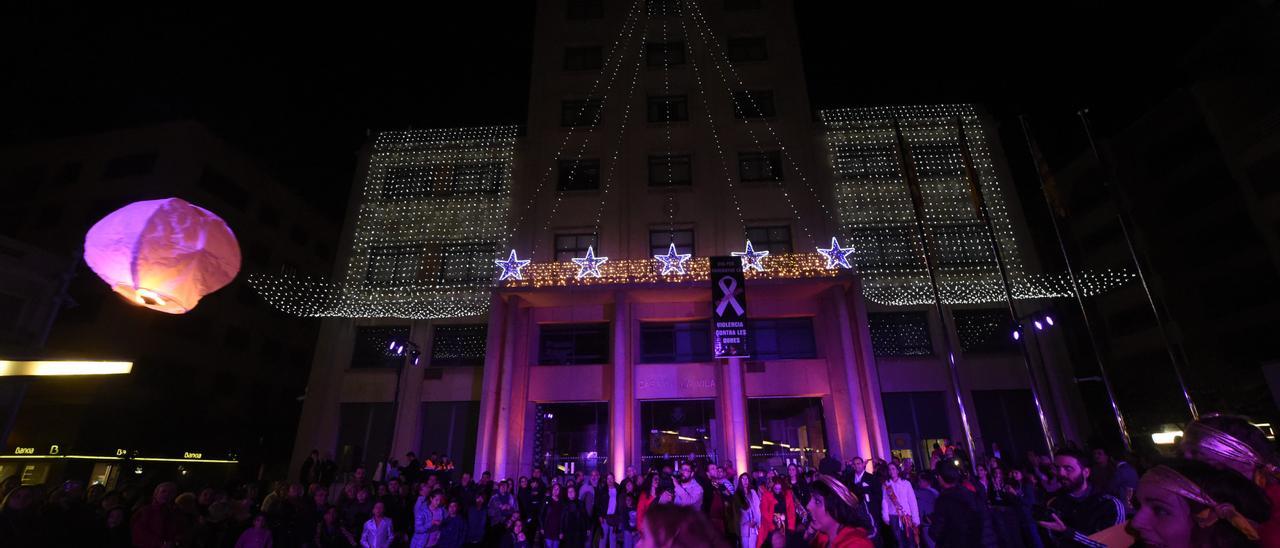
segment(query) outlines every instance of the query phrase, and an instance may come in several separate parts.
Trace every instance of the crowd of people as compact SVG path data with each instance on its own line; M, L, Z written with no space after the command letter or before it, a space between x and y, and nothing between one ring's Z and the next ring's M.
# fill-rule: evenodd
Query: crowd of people
M955 446L936 446L922 467L908 459L822 459L815 468L795 463L777 468L737 471L733 464L680 459L642 471L628 466L619 478L607 470L546 474L535 468L528 477L495 480L488 471L475 478L437 455L420 461L410 453L401 465L379 467L371 477L360 467L341 478L314 452L297 483L278 482L261 493L252 482L229 490L210 488L182 493L175 482L159 483L149 493L131 486L112 491L69 481L52 490L19 485L16 477L0 482L0 546L270 547L448 547L475 546L573 548L684 546L819 546L896 548L941 547L1041 548L1047 546L1280 546L1280 520L1273 517L1280 499L1275 452L1263 433L1241 418L1214 415L1188 425L1181 458L1138 470L1134 463L1097 448L1089 454L1073 447L1060 448L1053 456L1030 454L1014 459L994 447L976 463Z

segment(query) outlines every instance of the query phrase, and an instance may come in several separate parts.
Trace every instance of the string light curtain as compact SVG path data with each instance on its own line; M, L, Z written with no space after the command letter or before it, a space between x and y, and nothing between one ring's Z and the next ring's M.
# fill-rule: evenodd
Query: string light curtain
M964 126L974 164L1009 271L1015 299L1071 296L1071 288L1065 274L1028 274L1009 210L1009 181L998 172L992 158L991 136L973 104L863 107L822 110L819 114L833 176L832 186L841 232L852 239L855 263L864 280L864 295L871 301L887 305L916 305L933 303L924 256L925 248L914 229L915 217L895 136L895 121L906 143L908 156L924 201L925 229L935 261L943 300L950 304L1002 303L1004 296L999 270L991 251L987 229L977 215L964 169L957 120ZM1081 288L1087 296L1103 293L1131 279L1134 275L1121 269L1081 273Z

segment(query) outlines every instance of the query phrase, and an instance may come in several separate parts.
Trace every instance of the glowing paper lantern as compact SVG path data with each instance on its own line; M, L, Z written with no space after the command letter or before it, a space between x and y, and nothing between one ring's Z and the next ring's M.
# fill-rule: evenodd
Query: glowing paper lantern
M236 238L223 220L209 211L177 198L134 202L113 212L95 224L86 234L84 258L91 269L115 291L134 303L166 313L181 314L193 309L202 297L215 291L232 281L240 269L241 255Z

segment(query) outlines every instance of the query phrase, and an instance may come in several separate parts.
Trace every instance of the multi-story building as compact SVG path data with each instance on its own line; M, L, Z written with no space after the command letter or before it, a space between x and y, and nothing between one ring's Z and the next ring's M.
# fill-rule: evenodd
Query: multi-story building
M985 228L970 205L964 156L969 154L992 213L1020 316L1041 312L1044 298L1064 295L1062 280L1039 273L991 125L978 109L965 105L828 111L817 125L809 107L791 2L733 2L546 0L536 13L528 121L522 138L509 127L382 132L361 154L333 281L287 276L255 277L255 286L283 311L325 318L294 451L293 469L315 448L348 467L406 454L446 453L464 467L511 477L535 468L612 468L696 455L756 466L896 452L922 458L935 441L964 439L963 420L951 388L947 347L954 351L961 393L978 446L997 442L1008 455L1044 446L1022 355L1010 338L1013 327ZM750 359L714 359L709 257L768 252L746 275ZM1035 339L1033 364L1053 436L1081 439L1079 399L1055 334ZM906 171L913 173L927 197L925 231L938 263L945 319L936 315L923 260L925 246L915 235ZM859 271L829 264L833 235ZM1099 275L1094 292L1115 282Z
M77 265L44 348L25 354L54 359L115 359L135 362L131 375L110 378L45 380L29 385L9 445L44 449L58 445L59 453L111 457L100 462L85 458L67 463L66 476L87 479L92 465L118 463L117 455L169 456L202 455L204 460L226 460L229 452L255 467L264 460L278 462L289 447L286 432L293 430L317 329L311 322L283 315L266 305L243 280L248 273L270 271L327 272L337 229L318 211L267 175L254 161L194 122L177 122L10 147L0 151L0 167L7 197L0 207L0 233ZM136 200L179 197L218 213L235 233L242 249L242 275L185 315L169 315L134 306L118 297L80 260L86 231L103 216ZM57 459L36 461L47 472ZM33 312L36 294L23 292ZM110 477L96 469L94 478Z

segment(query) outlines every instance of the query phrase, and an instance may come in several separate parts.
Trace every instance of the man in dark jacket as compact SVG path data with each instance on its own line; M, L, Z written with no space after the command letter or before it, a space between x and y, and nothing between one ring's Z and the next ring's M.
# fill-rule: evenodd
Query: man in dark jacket
M1125 510L1122 502L1098 489L1093 489L1089 481L1090 473L1088 461L1083 452L1073 449L1064 449L1057 453L1054 460L1056 472L1062 488L1048 500L1047 505L1052 513L1049 521L1039 520L1039 525L1048 530L1061 545L1093 545L1087 536L1125 521Z
M962 484L962 472L952 464L944 463L938 467L936 478L942 490L936 500L931 522L928 528L928 535L939 548L975 548L984 546L983 541L984 525L987 520L985 503L976 493L965 488Z
M883 493L882 481L873 474L867 472L864 460L859 457L854 457L850 468L845 471L844 482L853 494L865 502L878 531L887 530L881 516Z

